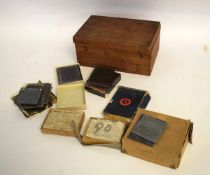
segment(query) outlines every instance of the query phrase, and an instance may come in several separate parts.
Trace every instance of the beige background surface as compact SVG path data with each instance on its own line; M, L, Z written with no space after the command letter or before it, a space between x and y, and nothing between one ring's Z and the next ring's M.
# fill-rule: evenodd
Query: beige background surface
M210 0L191 0L170 2L165 0L135 0L131 1L113 0L80 0L76 1L64 0L12 0L0 0L0 58L1 62L0 77L0 139L0 175L39 175L94 174L114 175L141 174L163 174L190 175L202 173L210 174L210 134L209 130L210 116L209 104L210 86ZM152 98L147 109L192 120L194 124L194 144L188 146L178 170L173 170L122 154L117 150L99 147L84 147L74 138L42 134L40 130L41 125L48 111L46 111L27 120L9 98L17 92L24 83L41 81L53 83L53 92L57 84L56 67L76 63L75 49L72 40L73 35L91 14L92 14L156 20L160 20L162 25L160 49L151 77L123 73L119 85L148 90ZM101 113L115 91L116 87L109 97L105 99L86 92L87 107L86 114L86 122L88 117L101 117ZM80 67L85 81L93 68Z

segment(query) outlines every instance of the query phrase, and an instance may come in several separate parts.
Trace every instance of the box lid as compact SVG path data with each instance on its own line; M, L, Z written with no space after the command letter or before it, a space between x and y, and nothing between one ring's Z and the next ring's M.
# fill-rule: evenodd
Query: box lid
M89 17L87 21L84 24L73 37L74 42L80 44L96 45L102 47L110 47L114 48L121 49L122 47L127 48L130 50L140 50L146 52L150 50L153 46L158 34L160 30L160 22L141 20L134 19L118 18L113 17L95 16L94 15Z

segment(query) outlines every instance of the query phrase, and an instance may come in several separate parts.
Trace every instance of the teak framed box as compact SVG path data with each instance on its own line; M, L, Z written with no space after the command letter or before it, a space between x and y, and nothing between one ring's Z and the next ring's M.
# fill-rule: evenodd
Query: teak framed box
M160 22L133 19L119 18L99 16L93 16L95 15L89 17L89 18L85 23L74 36L73 39L75 44L78 62L82 65L86 66L95 67L100 66L109 67L113 68L117 70L126 72L147 75L150 75L152 71L155 60L159 49L160 33Z

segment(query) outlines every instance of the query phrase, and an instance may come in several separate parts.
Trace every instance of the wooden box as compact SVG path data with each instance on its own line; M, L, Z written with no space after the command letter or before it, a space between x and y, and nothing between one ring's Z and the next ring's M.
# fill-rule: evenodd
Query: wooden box
M157 164L175 169L179 166L181 159L185 149L188 142L192 142L192 132L193 124L190 120L186 120L150 111L141 109L139 109L136 115L132 121L124 136L122 140L122 152L132 156L146 160ZM145 114L164 121L167 123L167 127L160 139L154 146L149 146L140 142L134 140L129 137L132 130L143 114Z
M110 67L120 71L139 74L146 75L150 75L159 49L160 33L160 22L149 21L132 19L97 16L90 16L88 20L85 23L74 36L73 39L75 44L78 62L82 65L87 66L94 67L99 66Z

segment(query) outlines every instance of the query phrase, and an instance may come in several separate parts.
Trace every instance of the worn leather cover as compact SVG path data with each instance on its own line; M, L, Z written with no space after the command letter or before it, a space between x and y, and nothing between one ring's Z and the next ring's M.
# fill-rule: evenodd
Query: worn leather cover
M86 82L88 85L104 87L108 87L112 86L112 85L114 78L115 71L113 69L103 68L98 67L94 69L89 78Z
M94 85L89 84L88 80L85 85L86 90L94 94L102 97L106 97L113 89L118 83L121 79L121 74L114 72L113 80L112 81L110 86L106 87Z
M126 87L120 86L117 91L114 95L111 100L106 107L103 112L105 115L110 114L112 115L124 117L130 119L133 117L137 109L138 108L139 108L144 98L148 93L147 91L140 90ZM144 107L146 107L145 105Z

